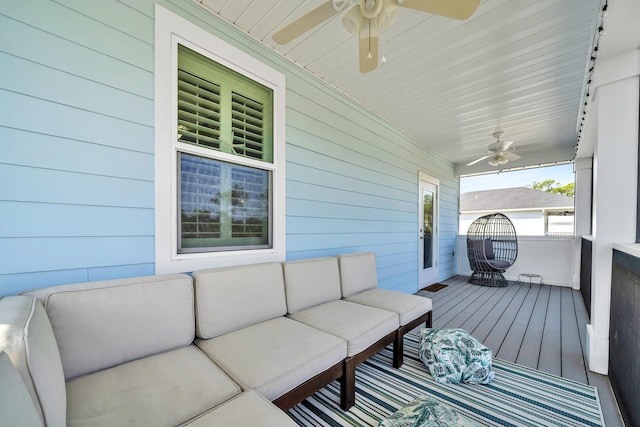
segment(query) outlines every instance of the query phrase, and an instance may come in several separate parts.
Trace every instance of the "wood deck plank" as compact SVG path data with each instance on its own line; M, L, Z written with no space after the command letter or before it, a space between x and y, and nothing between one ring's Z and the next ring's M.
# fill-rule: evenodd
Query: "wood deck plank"
M468 331L481 342L484 342L504 311L508 306L517 293L518 287L514 286L510 286L506 288L502 288L502 292L496 292L497 300L495 304L491 305L491 310L479 321L478 326Z
M504 341L510 328L518 314L524 302L529 291L528 285L526 286L516 285L518 286L511 286L518 289L513 298L505 309L492 329L484 341L484 343L487 347L491 348L494 354L498 352Z
M560 331L561 323L561 317L560 313L561 303L561 288L553 286L550 290L550 294L545 321L538 365L538 369L550 373L560 376L562 375L561 362L561 335Z
M533 310L542 286L535 284L530 287L526 297L511 326L504 339L503 343L495 354L496 357L512 362L516 361L532 316Z
M545 323L550 292L550 286L542 286L536 300L524 338L516 360L516 363L533 368L537 368L540 355L540 349L542 341L544 325Z
M573 296L571 288L561 288L561 341L562 345L561 352L561 369L563 377L568 378L584 383L588 382L584 360L582 344L580 339Z

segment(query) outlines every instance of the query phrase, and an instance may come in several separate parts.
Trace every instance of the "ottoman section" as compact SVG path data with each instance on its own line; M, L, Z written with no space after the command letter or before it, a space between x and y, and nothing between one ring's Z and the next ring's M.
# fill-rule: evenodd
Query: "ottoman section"
M432 302L429 298L378 288L378 284L376 260L376 254L372 252L363 252L359 253L347 254L338 256L340 269L342 295L345 300L356 303L387 310L397 313L399 321L399 327L395 338L393 360L394 367L399 367L403 364L404 335L408 332L422 324L429 328L432 326Z
M394 341L399 324L397 313L342 300L338 261L336 257L318 258L284 262L285 285L288 314L290 318L344 339L347 343L347 358L344 363L344 373L341 384L341 408L346 410L355 403L355 367Z
M248 391L239 395L208 412L182 425L184 426L193 427L228 426L248 426L277 427L298 426L294 421L278 408L255 391Z

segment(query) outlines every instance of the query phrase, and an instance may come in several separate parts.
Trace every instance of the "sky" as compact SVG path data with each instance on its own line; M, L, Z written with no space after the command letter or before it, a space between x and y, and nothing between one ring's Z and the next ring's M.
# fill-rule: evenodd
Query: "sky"
M476 191L517 187L524 187L533 183L543 181L547 179L553 179L564 185L575 181L573 170L573 164L565 164L563 165L551 166L540 168L522 170L486 175L467 177L460 178L460 194L472 191Z

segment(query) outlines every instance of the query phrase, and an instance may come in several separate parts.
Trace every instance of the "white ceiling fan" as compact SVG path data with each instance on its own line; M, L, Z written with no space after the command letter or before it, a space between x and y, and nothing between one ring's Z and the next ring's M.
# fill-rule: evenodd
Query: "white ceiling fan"
M464 20L470 17L478 7L481 0L328 0L322 4L279 30L273 36L273 40L279 44L286 44L327 20L342 12L351 4L356 3L343 17L342 22L346 30L359 37L359 50L360 72L365 73L371 71L377 67L378 61L378 47L380 30L390 28L395 22L398 15L398 7L406 8L443 16L460 20Z
M467 164L468 167L489 158L489 165L494 166L500 166L505 164L509 161L519 160L522 157L512 152L516 149L512 145L514 141L502 141L501 138L504 132L500 131L496 131L492 135L496 138L496 142L488 146L487 154Z

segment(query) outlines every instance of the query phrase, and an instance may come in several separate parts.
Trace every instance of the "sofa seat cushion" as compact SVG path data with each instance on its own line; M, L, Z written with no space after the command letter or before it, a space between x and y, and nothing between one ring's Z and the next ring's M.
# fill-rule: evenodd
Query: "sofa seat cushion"
M375 288L361 292L345 299L347 301L388 310L397 313L399 317L399 322L401 326L405 325L424 314L432 310L432 302L429 298L393 291Z
M240 393L240 389L204 354L194 344L183 348L129 362L109 369L84 376L67 382L68 427L119 426L174 426L184 422L214 407Z
M341 338L347 341L347 356L351 357L361 352L388 334L398 329L399 325L397 313L342 300L338 300L312 307L290 315L291 318L298 321Z
M275 427L298 426L295 422L282 411L255 391L246 391L212 410L184 424L183 426L194 427L229 426L250 426Z
M254 389L271 401L279 397L305 381L322 372L345 359L346 355L346 341L285 317L279 317L244 328L212 339L196 341L197 345L208 355L235 381L245 390Z

